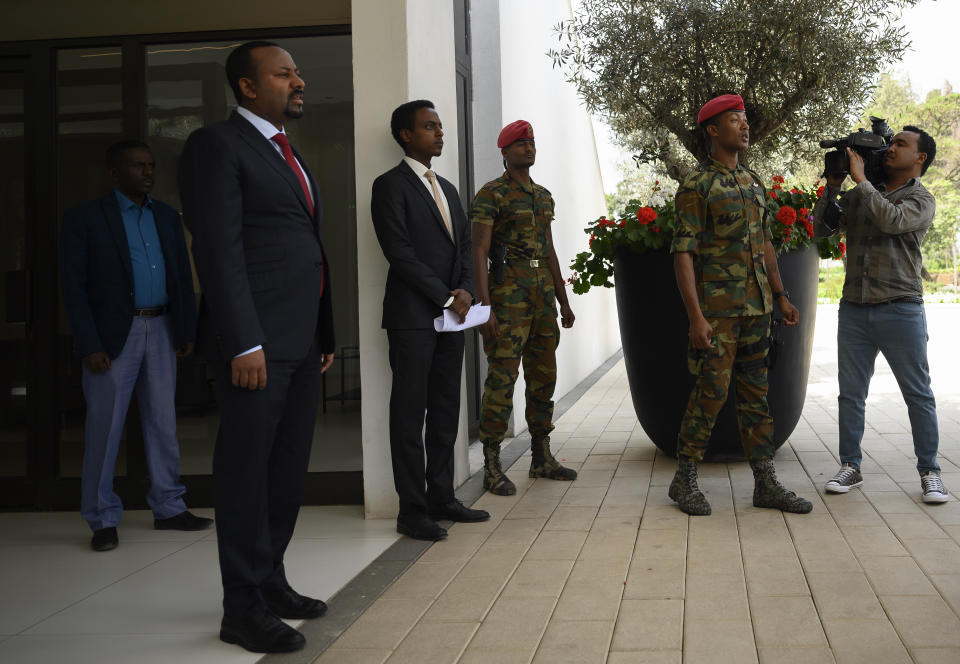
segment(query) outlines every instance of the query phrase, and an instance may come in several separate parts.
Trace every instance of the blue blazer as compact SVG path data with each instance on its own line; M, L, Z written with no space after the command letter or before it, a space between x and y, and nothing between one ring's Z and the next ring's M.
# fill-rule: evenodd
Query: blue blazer
M73 334L76 353L81 358L94 352L105 351L112 359L120 354L129 332L134 314L134 285L129 245L115 193L111 192L103 197L87 202L68 211L64 215L60 239L60 265L63 300ZM178 212L173 207L154 199L154 217L164 257L171 333L176 348L194 340L197 316L192 274L184 235Z

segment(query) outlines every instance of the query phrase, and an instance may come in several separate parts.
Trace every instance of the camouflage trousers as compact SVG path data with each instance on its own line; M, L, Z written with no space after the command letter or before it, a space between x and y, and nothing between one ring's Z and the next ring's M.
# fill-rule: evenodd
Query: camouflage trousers
M503 440L512 410L514 388L522 361L525 380L526 419L531 436L535 438L546 436L553 430L553 396L557 375L556 350L559 340L554 286L548 268L524 268L533 274L516 275L511 268L503 284L491 286L491 304L499 325L500 335L498 339L484 339L484 348L488 362L488 371L483 390L479 428L479 437L484 445L498 444Z
M714 348L702 350L689 347L689 370L697 377L681 425L678 442L678 453L699 461L703 459L718 414L727 399L734 367L736 367L736 410L742 445L747 459L754 460L772 458L774 453L772 444L773 422L767 402L768 374L766 363L770 319L769 315L708 319L714 330Z

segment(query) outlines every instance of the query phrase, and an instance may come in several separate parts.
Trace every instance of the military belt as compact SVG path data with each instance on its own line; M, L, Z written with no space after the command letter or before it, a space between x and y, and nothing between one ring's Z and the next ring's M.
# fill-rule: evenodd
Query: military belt
M516 265L516 264L525 265L535 268L542 267L546 267L547 263L547 259L532 259L516 257L506 257L505 262Z

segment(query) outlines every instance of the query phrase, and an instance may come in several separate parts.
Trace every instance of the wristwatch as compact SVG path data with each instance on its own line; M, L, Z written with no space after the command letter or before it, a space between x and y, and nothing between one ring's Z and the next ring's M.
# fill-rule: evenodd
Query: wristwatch
M786 297L789 301L790 293L785 289L778 292L774 293L773 294L773 299L776 300L780 298L781 296Z

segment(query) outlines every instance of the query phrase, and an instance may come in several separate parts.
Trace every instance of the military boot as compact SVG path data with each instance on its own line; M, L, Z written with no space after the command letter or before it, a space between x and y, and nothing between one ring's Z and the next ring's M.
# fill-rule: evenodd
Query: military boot
M753 498L753 505L757 507L779 509L786 512L805 514L811 512L813 507L811 502L798 496L781 485L776 476L773 460L769 458L750 462L755 480L755 486Z
M690 515L708 515L712 514L712 508L698 485L697 462L690 457L678 454L678 467L668 491L668 496L677 503L681 510Z
M496 495L507 496L516 494L516 486L504 473L501 466L500 453L500 443L491 445L483 444L484 464L484 480L483 485L485 489Z
M577 479L577 471L564 467L558 462L552 454L549 445L549 437L545 436L541 438L534 438L531 443L532 459L528 477L535 478L544 478L558 480L571 481Z

